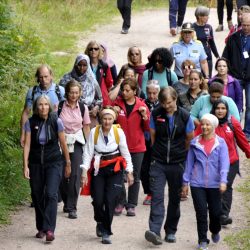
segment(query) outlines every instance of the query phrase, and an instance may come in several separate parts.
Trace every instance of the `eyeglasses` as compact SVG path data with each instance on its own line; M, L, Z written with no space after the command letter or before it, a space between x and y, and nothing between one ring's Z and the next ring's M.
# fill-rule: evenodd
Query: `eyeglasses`
M131 53L130 56L138 56L140 54L138 53Z
M193 69L194 68L193 65L186 65L182 67L184 68L182 69Z
M154 61L156 62L154 63L163 64L163 60L159 59Z
M94 48L89 48L89 51L98 51L100 49L97 47L92 47Z

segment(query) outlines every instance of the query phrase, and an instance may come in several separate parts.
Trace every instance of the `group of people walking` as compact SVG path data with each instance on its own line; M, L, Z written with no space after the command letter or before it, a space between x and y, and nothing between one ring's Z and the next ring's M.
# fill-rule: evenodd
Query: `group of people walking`
M176 242L176 233L180 216L180 201L187 198L190 186L197 221L198 239L198 249L207 249L209 241L207 234L209 225L212 241L216 243L220 240L221 225L227 225L233 223L230 215L233 193L232 185L240 168L237 144L250 159L250 120L248 63L249 59L250 15L247 10L241 13L240 27L228 37L222 57L219 56L214 39L212 27L208 23L209 9L201 5L195 12L197 23L186 22L181 27L179 41L174 43L170 49L162 47L153 50L146 65L142 61L142 52L138 46L128 48L127 61L118 72L114 61L109 57L107 45L92 40L87 44L84 54L79 54L75 59L72 69L61 78L58 85L53 82L52 71L48 65L41 65L35 74L38 85L29 89L21 119L21 135L20 142L24 149L24 176L30 180L31 194L36 216L37 238L45 238L48 243L55 239L57 204L60 195L63 202L63 212L68 213L68 218L77 220L77 203L81 187L81 193L91 195L96 225L96 235L101 238L103 244L111 244L113 215L121 215L125 208L127 216L135 217L141 181L146 196L143 205L150 205L149 228L145 233L146 240L156 245L162 244L161 229L165 215L164 194L166 183L168 187L168 203L166 219L164 227L166 242L172 243ZM243 101L243 91L244 87L246 102L244 131L241 127L240 120L244 110ZM212 75L213 64L211 52L217 59L215 66L217 75ZM34 113L29 117L32 109ZM209 210L209 224L207 217Z

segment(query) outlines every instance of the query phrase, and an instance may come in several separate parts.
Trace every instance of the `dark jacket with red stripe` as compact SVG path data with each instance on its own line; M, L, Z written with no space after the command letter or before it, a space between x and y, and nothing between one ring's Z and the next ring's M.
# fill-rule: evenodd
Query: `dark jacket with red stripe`
M129 116L127 116L125 104L123 99L119 97L118 98L113 104L115 106L119 106L121 109L118 115L117 122L121 127L123 129L126 136L129 152L134 153L145 152L146 150L144 134L145 131L149 131L149 125L150 113L147 107L147 106L140 98L136 97L136 102L134 107L132 111ZM141 114L140 115L139 109L141 106L146 107L147 111L148 120L143 120Z

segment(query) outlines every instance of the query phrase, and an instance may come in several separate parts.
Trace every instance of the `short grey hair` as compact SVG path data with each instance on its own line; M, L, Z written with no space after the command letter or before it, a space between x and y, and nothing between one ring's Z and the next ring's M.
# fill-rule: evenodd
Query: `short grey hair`
M49 96L45 95L40 95L42 96L37 97L34 102L33 105L33 113L37 115L39 115L39 113L38 108L40 103L42 99L44 99L48 102L49 106L49 112L50 114L53 110L51 102Z
M209 16L210 11L208 7L202 6L198 6L195 11L195 15L197 19L199 16Z

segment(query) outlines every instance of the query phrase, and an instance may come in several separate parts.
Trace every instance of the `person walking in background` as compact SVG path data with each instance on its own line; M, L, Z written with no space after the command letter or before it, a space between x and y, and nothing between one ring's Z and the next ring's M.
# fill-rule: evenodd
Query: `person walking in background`
M23 109L20 122L21 130L20 143L23 148L24 144L24 139L25 135L24 130L24 125L25 123L28 119L30 115L32 108L32 106L36 98L42 95L48 95L52 104L54 112L55 111L57 110L58 103L63 100L64 100L64 94L65 92L63 87L59 86L53 82L53 74L51 69L48 65L44 64L41 64L37 69L35 75L38 85L35 86L30 88L27 93L26 96L25 104Z
M136 216L135 207L137 206L140 186L140 180L141 166L144 154L146 150L144 134L145 131L149 131L149 118L150 114L148 109L146 105L140 98L136 97L136 93L138 88L138 85L136 80L132 78L128 78L123 81L121 85L122 97L118 97L113 104L118 112L117 122L121 127L125 133L129 151L130 152L134 169L134 184L128 188L128 195L126 195L126 191L124 187L122 194L117 201L117 206L115 210L116 215L121 214L125 206L127 212L127 216Z
M198 40L202 42L204 48L207 55L207 61L209 69L209 77L211 77L212 73L213 66L212 57L212 52L217 59L219 56L215 42L213 34L213 29L211 25L207 23L208 21L210 9L204 6L200 6L196 8L195 12L195 16L197 21L193 24L194 29L196 33L197 39Z
M220 137L215 134L215 129L218 125L219 122L216 116L209 114L205 114L201 119L201 124L202 134L196 137L191 141L186 162L185 171L183 175L183 179L182 196L188 196L188 185L190 185L193 202L196 214L199 250L207 250L209 241L207 237L208 225L207 214L209 210L209 229L212 233L211 238L214 243L218 243L220 239L219 233L221 229L220 219L221 211L221 193L225 192L227 185L227 176L229 168L229 158L227 145L223 138Z
M93 199L94 214L94 218L97 223L96 230L97 237L102 237L102 244L112 244L110 237L112 234L111 228L116 198L121 193L123 178L123 168L126 171L128 184L129 186L133 185L134 178L133 177L133 167L130 154L128 148L125 135L122 129L113 124L116 119L117 115L114 109L109 106L105 106L100 112L101 126L97 126L91 130L88 142L85 147L82 168L83 168L82 181L83 186L89 182L87 172L91 167L92 163L91 162L94 157L93 167L91 171L91 195Z
M226 2L227 13L227 17L228 29L230 30L233 26L232 18L233 6L233 0L217 0L217 12L218 16L219 24L215 31L218 32L223 31L224 27L223 25L224 9L224 2Z
M230 68L229 67L229 72L234 78L238 79L241 85L242 89L245 89L245 108L246 106L245 114L244 129L244 133L250 142L250 58L250 54L249 56L250 50L250 13L243 13L242 20L242 30L236 32L230 36L227 42L224 50L222 56L228 59Z
M123 21L122 27L121 34L128 34L129 29L131 25L131 10L132 0L117 0L117 7L119 10L121 14Z
M237 106L239 113L241 114L243 110L243 92L240 84L238 80L233 77L229 74L229 61L225 58L220 58L216 61L215 66L215 68L218 73L209 80L209 84L215 81L219 82L221 79L222 84L224 87L223 91L223 95L230 97L231 97Z
M152 150L150 172L150 188L152 195L149 222L149 230L145 232L145 236L146 240L156 245L162 244L162 240L160 235L161 229L165 215L164 196L165 185L168 183L168 205L165 226L164 224L165 237L165 241L171 243L176 242L176 235L175 237L180 216L180 193L182 185L182 178L186 156L190 141L193 137L194 125L189 113L182 108L177 106L177 92L171 87L165 87L160 90L159 97L160 106L152 111L150 122L150 130L152 145Z
M151 160L151 156L152 152L151 143L150 133L151 132L147 131L144 133L145 137L146 151L144 154L144 156L141 169L141 180L144 192L145 195L146 193L146 196L143 202L143 205L151 205L151 200L152 196L150 188L150 178L149 173ZM145 102L150 112L151 112L156 108L160 106L160 104L158 100L158 96L160 89L160 87L157 80L149 80L147 84L146 89L147 98Z
M172 56L173 57L175 62L175 66L174 70L178 78L179 79L183 78L182 65L183 61L187 60L188 59L194 62L195 64L195 68L200 71L202 71L203 74L206 79L209 79L209 70L207 60L207 55L203 46L201 42L197 40L196 41L195 31L192 23L188 22L182 25L179 41L173 43L173 44L170 49Z
M224 139L228 147L230 162L230 166L227 178L228 182L227 183L227 189L222 195L222 209L220 219L221 225L227 225L232 223L232 218L229 216L231 208L233 195L233 190L232 186L235 178L237 174L240 174L239 163L239 155L238 151L237 146L244 152L247 158L250 158L250 146L244 133L242 130L240 122L235 119L234 117L229 114L229 110L227 102L222 100L219 100L213 104L213 107L211 113L217 117L219 121L219 126L215 129L215 133Z
M88 108L84 103L80 101L82 90L80 83L79 83L73 79L66 84L65 89L65 96L66 100L59 103L58 111L58 115L61 119L63 123L65 130L65 135L66 141L70 155L71 165L71 176L68 178L63 178L61 184L60 188L62 199L64 204L63 211L68 214L69 219L77 219L77 203L79 194L81 175L81 171L80 166L82 162L83 148L89 135L90 129L90 120Z
M65 178L69 178L71 171L71 164L67 146L66 144L63 124L60 118L58 118L57 114L52 112L52 106L49 97L45 95L41 95L34 101L32 117L27 120L24 126L25 136L25 141L23 155L23 169L24 177L30 180L31 194L35 209L36 225L38 232L35 238L44 238L46 234L46 241L50 242L55 239L54 230L55 232L57 213L58 191L62 175L63 165L66 161L65 171L64 172ZM64 157L62 155L61 150L62 150Z
M186 11L186 8L188 0L169 0L169 16L170 30L170 34L173 36L180 32L182 26Z

